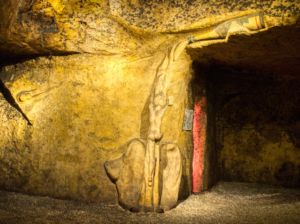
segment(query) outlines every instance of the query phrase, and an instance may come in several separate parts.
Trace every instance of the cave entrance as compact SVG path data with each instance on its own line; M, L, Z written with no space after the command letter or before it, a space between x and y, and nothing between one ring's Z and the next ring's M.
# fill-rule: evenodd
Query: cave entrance
M273 29L250 36L240 36L232 37L228 43L222 43L209 46L202 49L189 49L188 51L194 61L193 65L194 75L192 82L192 88L194 107L194 121L193 136L194 150L192 166L193 187L192 192L197 193L207 189L220 180L229 181L252 182L291 187L300 187L300 92L300 73L298 52L300 52L300 33L298 27L282 27Z

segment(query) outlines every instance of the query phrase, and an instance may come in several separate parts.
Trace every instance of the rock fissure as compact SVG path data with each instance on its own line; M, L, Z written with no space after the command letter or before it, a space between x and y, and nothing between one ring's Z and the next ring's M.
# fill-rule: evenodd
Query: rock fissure
M4 97L10 105L16 109L22 116L26 121L27 121L28 125L32 125L31 121L29 119L26 115L22 110L18 104L15 100L10 91L4 84L0 78L0 91L3 95Z

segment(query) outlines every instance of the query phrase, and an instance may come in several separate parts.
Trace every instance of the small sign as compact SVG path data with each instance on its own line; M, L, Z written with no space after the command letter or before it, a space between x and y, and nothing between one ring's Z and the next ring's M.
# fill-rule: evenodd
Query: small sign
M190 109L185 109L185 113L183 126L183 130L186 131L191 131L193 126L193 113L194 111Z

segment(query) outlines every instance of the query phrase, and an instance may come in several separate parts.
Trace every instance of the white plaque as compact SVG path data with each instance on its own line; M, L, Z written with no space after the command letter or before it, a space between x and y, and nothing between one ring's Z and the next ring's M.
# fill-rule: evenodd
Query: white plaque
M185 109L185 113L183 126L183 130L187 131L191 131L193 126L193 113L194 111L190 109Z

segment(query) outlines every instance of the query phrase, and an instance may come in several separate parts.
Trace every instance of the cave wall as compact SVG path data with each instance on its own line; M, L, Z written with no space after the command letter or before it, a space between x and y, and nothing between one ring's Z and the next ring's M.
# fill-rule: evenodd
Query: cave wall
M89 200L114 201L116 197L115 186L110 182L103 168L103 163L124 153L124 145L133 138L145 138L149 124L148 104L155 73L162 58L161 52L165 52L178 40L188 39L194 34L204 34L217 25L241 16L246 16L263 11L266 28L277 26L292 25L298 22L300 4L296 1L283 1L271 0L260 2L252 0L242 1L211 1L195 0L191 1L93 0L74 0L70 1L54 0L0 0L0 66L4 66L0 74L1 85L0 102L0 188L48 196ZM181 190L181 197L189 195L192 146L191 141L191 133L182 131L184 108L191 108L191 93L189 83L191 75L189 58L185 53L175 64L171 72L173 76L169 91L170 103L163 120L162 131L164 135L163 141L177 143L182 151L184 162ZM193 56L193 60L206 59L207 55L202 47L212 44L214 40L191 44L187 48L197 51L200 56ZM205 175L215 175L214 166L209 163L212 168ZM220 55L224 56L223 51L214 52L214 57ZM36 58L20 63L15 63L20 59L27 59ZM214 134L210 134L208 139L212 143ZM206 188L214 182L206 181ZM211 160L216 158L212 155L206 154ZM227 39L220 39L222 43L227 44ZM213 113L210 106L208 113ZM255 44L257 39L252 39Z
M1 121L0 132L0 187L4 189L49 196L97 201L116 201L116 192L114 184L110 181L104 169L104 162L118 157L124 152L126 143L135 138L146 138L148 117L148 100L156 70L159 56L142 59L110 56L72 55L57 57L47 57L31 60L11 66L4 67L0 74L2 81L9 89L16 102L32 124L30 125L12 103L1 95L0 117ZM190 76L190 58L184 54L172 68L172 79L168 93L172 98L172 102L168 107L162 125L162 129L164 134L163 141L178 143L184 160L183 176L181 195L188 195L190 187L190 156L191 152L190 133L182 131L184 111L189 102L188 88Z
M214 88L214 94L215 98L214 108L216 115L216 139L218 154L218 162L220 179L230 181L236 181L257 182L292 187L300 187L300 147L299 143L300 123L299 117L300 109L300 96L299 88L300 80L293 80L285 79L283 73L281 81L271 76L257 72L238 69L223 68L220 69L213 69L209 71L210 78Z

